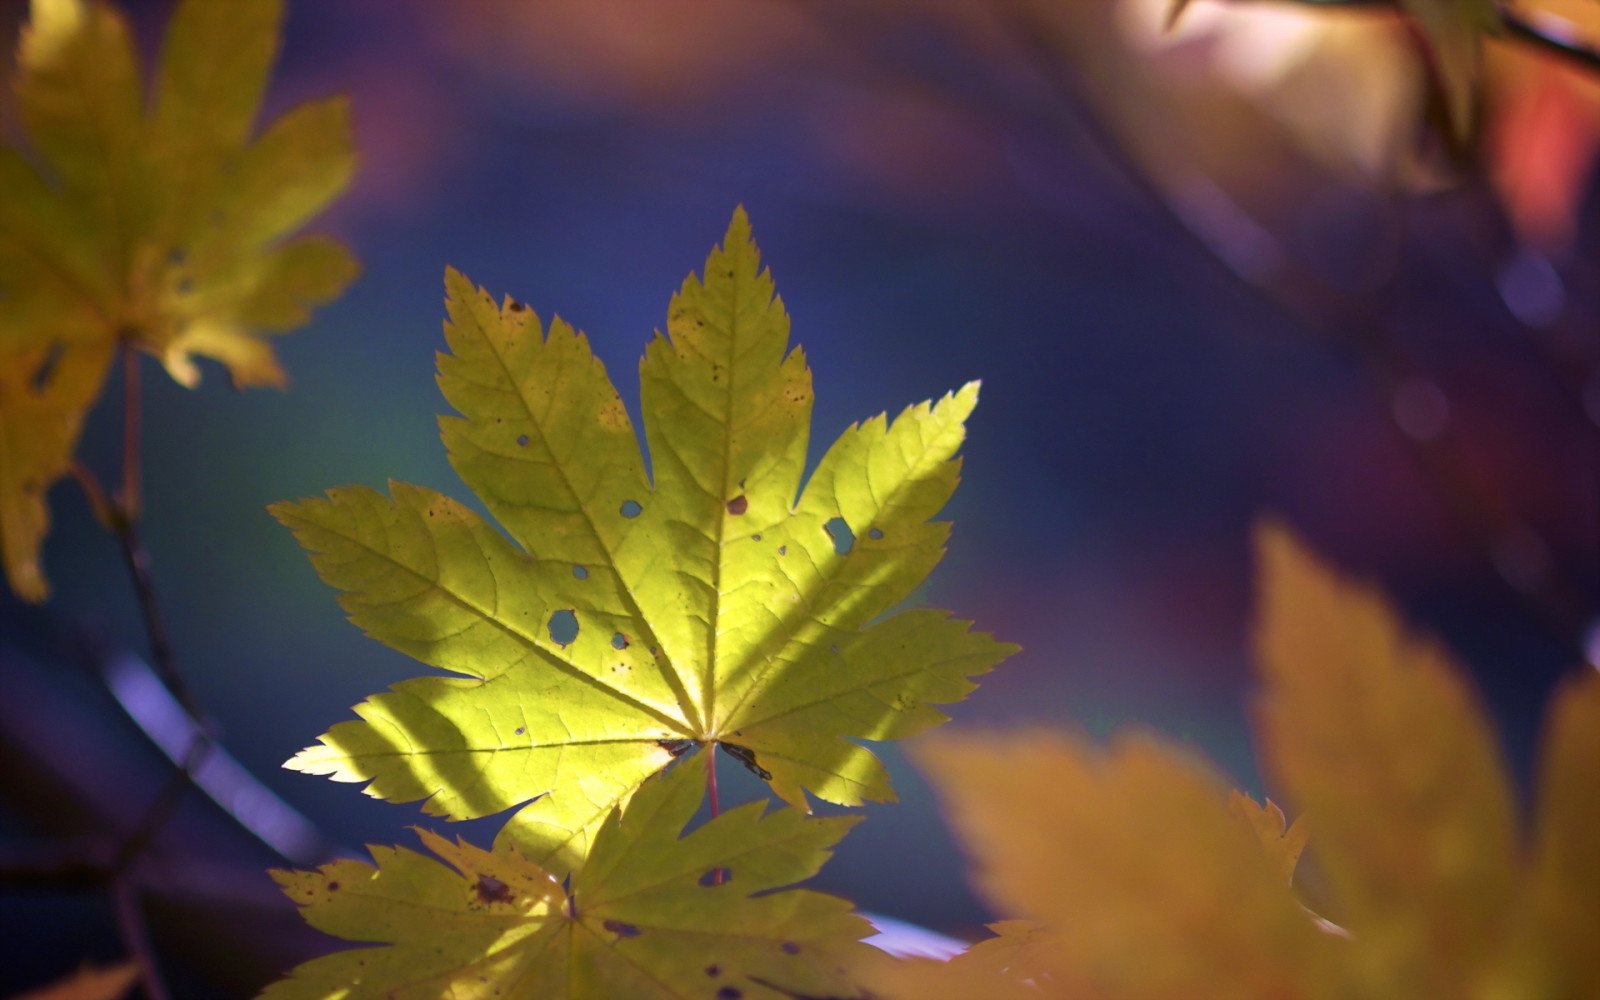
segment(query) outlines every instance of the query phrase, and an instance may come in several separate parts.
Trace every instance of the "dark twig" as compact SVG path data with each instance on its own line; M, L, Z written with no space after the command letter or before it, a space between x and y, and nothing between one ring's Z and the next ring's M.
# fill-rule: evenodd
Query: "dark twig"
M1592 72L1600 72L1600 53L1592 49L1541 31L1534 23L1504 8L1499 9L1500 26L1506 37L1575 63L1579 67Z
M138 968L141 986L148 1000L171 1000L162 978L138 897L138 890L131 878L126 873L115 880L111 889L118 927L130 957Z

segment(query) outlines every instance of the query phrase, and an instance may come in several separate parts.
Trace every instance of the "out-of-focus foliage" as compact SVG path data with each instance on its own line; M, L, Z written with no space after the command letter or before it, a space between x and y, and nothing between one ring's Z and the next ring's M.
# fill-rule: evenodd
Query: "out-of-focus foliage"
M868 625L909 593L941 559L950 525L932 521L957 484L964 420L976 402L977 386L847 428L801 489L813 393L805 357L788 344L789 321L740 210L699 278L686 279L641 365L644 428L652 464L649 478L627 410L584 337L557 320L547 332L522 304L495 302L452 270L448 275L451 353L440 356L440 387L461 415L440 422L451 461L512 540L464 506L431 490L395 482L388 497L356 486L272 510L297 536L356 623L392 647L464 677L410 679L358 706L362 720L340 723L288 766L367 785L368 794L394 801L424 800L428 812L463 820L523 805L500 835L536 863L562 870L581 860L598 825L647 777L691 744L722 745L797 807L811 794L842 805L894 798L879 759L848 739L903 739L945 720L932 705L960 701L980 675L1015 649L942 612L916 608Z
M126 995L138 977L139 969L134 962L128 961L101 967L87 966L57 981L26 993L13 996L10 1000L115 1000Z
M340 952L305 963L262 994L262 1000L319 1000L323 998L525 998L529 1000L581 1000L828 996L856 995L842 970L859 962L870 926L842 899L807 890L774 891L812 876L830 854L830 849L859 818L817 818L791 807L763 815L764 803L747 803L684 833L702 799L710 748L643 785L623 812L613 812L598 831L591 853L566 885L507 843L488 851L419 830L425 844L454 869L405 848L373 849L377 865L342 860L310 872L279 872L277 878L311 924L339 937L388 945Z
M1381 597L1326 570L1279 527L1260 531L1261 601L1258 649L1263 684L1258 733L1264 769L1302 818L1286 830L1282 813L1230 794L1218 773L1183 750L1142 734L1124 735L1104 749L1059 734L942 738L921 752L977 865L977 881L1000 909L1028 918L996 926L997 937L952 962L881 963L872 975L886 996L907 997L1284 998L1467 996L1589 997L1600 988L1600 782L1600 674L1588 669L1557 694L1550 711L1534 823L1520 832L1515 799L1490 729L1459 670L1440 647L1409 635ZM1308 837L1315 890L1297 891L1287 877Z
M264 334L286 331L306 322L311 308L335 298L356 274L357 264L345 247L326 237L291 235L346 187L355 166L346 103L341 97L312 101L294 108L255 136L255 122L279 38L283 0L184 0L173 13L148 102L140 62L125 16L102 0L34 0L19 50L14 91L28 150L0 146L0 540L12 590L35 602L48 594L37 553L48 524L45 492L68 469L80 426L119 344L157 356L177 381L192 386L199 378L196 355L220 360L237 386L283 385L284 375Z

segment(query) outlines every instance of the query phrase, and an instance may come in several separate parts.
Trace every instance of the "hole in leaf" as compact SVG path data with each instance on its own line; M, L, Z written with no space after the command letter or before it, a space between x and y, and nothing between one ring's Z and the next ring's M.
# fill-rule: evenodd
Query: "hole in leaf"
M737 760L749 771L764 781L771 781L772 774L758 763L755 752L748 747L727 742L720 742L719 745L723 752Z
M657 739L657 745L668 752L671 757L676 758L689 751L699 745L697 741L689 739L671 738Z
M615 934L620 938L638 937L642 932L637 926L614 919L607 919L602 923L605 929Z
M698 884L702 887L710 887L731 881L731 871L726 868L712 868L701 875L698 880Z
M589 577L589 572L586 567L579 565L574 565L572 571L574 577L579 580L585 580Z
M574 609L563 609L552 613L548 622L548 630L551 641L564 647L575 641L579 632L579 628Z
M743 996L742 991L735 987L731 986L723 986L717 991L716 996L717 1000L740 1000Z
M785 941L780 946L782 951L786 954L791 955L800 954L801 948L798 943L791 941Z
M519 435L516 441L519 446L526 447L529 443L529 439L528 435L525 434Z
M726 506L728 513L733 516L739 516L745 514L748 509L748 499L742 494L727 501Z
M508 885L501 880L486 874L480 874L474 889L483 903L510 902L512 898L512 892Z
M620 508L621 515L626 518L634 518L638 516L642 513L642 506L635 501L630 499L623 502Z
M514 731L514 735L522 736L526 734L526 727L524 726L522 727L517 727Z
M780 546L777 553L781 556L786 555L787 549L786 545L784 546Z
M615 632L611 639L611 644L614 648L619 650L627 648L630 644L630 639L626 634L619 632Z
M833 541L835 553L839 555L844 555L849 553L853 547L855 539L854 533L846 521L841 517L834 517L825 523L824 530Z
M757 542L761 541L762 537L760 534L753 534L750 539Z
M879 539L883 538L883 532L877 528L871 528L868 533L868 537L872 539Z

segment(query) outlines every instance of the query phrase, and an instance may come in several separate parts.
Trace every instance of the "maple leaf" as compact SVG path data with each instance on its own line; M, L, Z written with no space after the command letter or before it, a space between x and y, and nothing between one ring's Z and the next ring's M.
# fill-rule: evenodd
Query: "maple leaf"
M0 454L0 513L8 577L18 594L36 601L46 595L37 557L45 526L43 494L67 469L84 413L93 402L116 345L131 345L158 357L179 383L197 382L196 354L221 361L237 386L282 385L284 376L264 335L305 323L310 308L338 296L358 267L346 249L328 238L289 236L346 186L354 166L344 98L311 101L292 109L251 139L268 71L277 47L283 0L183 0L172 15L147 114L140 60L124 16L100 0L34 0L19 46L15 87L19 116L33 155L0 144L0 365L8 386L0 396L0 434L10 443ZM69 385L51 375L58 351L72 373ZM23 450L15 443L38 434Z
M682 830L701 804L708 750L645 783L623 811L613 811L602 826L586 861L570 875L570 888L509 844L486 850L419 830L425 844L454 868L400 848L372 848L376 866L343 859L311 872L273 873L313 926L343 938L389 945L335 953L303 964L262 994L262 1000L295 1000L336 996L394 998L598 998L749 998L842 996L853 990L839 969L858 963L871 927L843 899L803 889L776 890L812 876L858 817L813 817L790 807L766 814L760 801L728 811L685 835Z
M1258 658L1265 688L1258 720L1263 765L1303 817L1288 828L1280 811L1233 794L1211 766L1145 734L1120 736L1106 750L1055 734L938 740L921 754L948 803L951 820L977 861L979 883L1001 909L1032 921L1001 925L981 956L951 964L869 962L864 978L887 997L974 997L988 980L995 996L1255 998L1506 996L1588 997L1600 987L1600 782L1600 673L1587 669L1556 694L1547 730L1536 826L1525 842L1518 834L1513 796L1487 724L1460 672L1438 646L1409 636L1380 597L1325 570L1280 528L1268 526L1258 535L1264 575ZM1337 925L1312 914L1286 879L1308 837L1323 888L1316 901Z
M407 680L357 706L361 720L340 723L286 766L367 785L368 794L395 801L426 799L427 812L463 820L532 801L505 828L528 857L547 865L581 856L595 826L647 776L692 744L722 744L796 806L814 795L842 805L893 798L886 773L873 754L844 738L891 739L912 735L946 718L929 704L958 701L974 687L970 681L1015 649L935 610L914 609L866 625L908 594L941 557L949 525L931 521L958 481L956 453L978 386L846 429L800 492L813 390L803 354L787 350L788 320L739 211L701 279L687 278L641 365L644 425L654 476L650 480L625 408L584 337L558 320L545 333L533 313L514 301L500 307L454 271L448 272L450 353L439 358L439 385L461 415L440 421L451 463L511 537L510 541L465 506L431 490L395 482L388 497L358 486L271 509L297 536L356 624L393 648L466 677Z

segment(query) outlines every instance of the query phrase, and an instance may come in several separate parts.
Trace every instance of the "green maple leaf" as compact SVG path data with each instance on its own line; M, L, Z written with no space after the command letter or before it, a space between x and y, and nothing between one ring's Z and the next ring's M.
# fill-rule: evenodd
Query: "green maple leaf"
M852 986L838 970L858 963L867 948L858 941L872 930L845 900L808 890L773 891L812 876L858 817L813 818L791 807L763 815L763 803L749 803L715 818L685 836L681 832L701 803L706 752L642 786L624 812L608 816L585 863L571 874L569 887L508 844L489 851L419 830L422 840L454 870L412 850L373 848L376 866L343 859L314 871L273 873L313 926L342 938L389 945L339 952L303 964L263 994L261 1000L296 1000L329 997L436 998L659 998L757 998L843 996Z
M368 794L394 801L425 799L427 812L462 820L528 803L505 830L539 863L572 863L610 810L689 743L720 744L751 764L789 803L804 805L804 790L842 805L894 797L880 762L848 738L904 738L946 719L929 704L955 702L1012 649L937 610L910 610L869 625L921 581L942 555L949 524L930 522L956 485L964 420L976 401L976 382L954 394L848 428L800 491L813 390L802 352L788 349L788 318L759 262L742 209L707 262L704 282L691 276L671 302L667 334L655 336L641 365L644 422L654 478L648 476L627 411L583 336L557 320L545 334L533 313L514 301L500 307L455 272L448 273L450 354L440 356L440 386L462 417L441 420L450 460L512 540L462 505L429 489L395 483L389 497L359 486L333 490L327 498L274 505L358 626L403 653L466 677L408 680L356 707L361 720L340 723L287 766L367 785Z
M173 13L147 111L140 62L127 22L116 9L97 0L34 0L18 51L17 108L32 154L0 144L0 367L8 375L0 392L0 437L28 446L0 449L0 526L8 579L22 597L40 601L47 589L36 559L45 528L44 493L67 470L83 416L94 400L117 345L132 346L158 357L179 383L196 383L196 355L220 360L237 385L281 385L285 378L264 335L305 323L311 307L336 298L358 269L347 249L329 238L289 236L346 187L355 165L344 98L310 101L289 111L251 139L266 80L277 47L283 0L184 0Z

